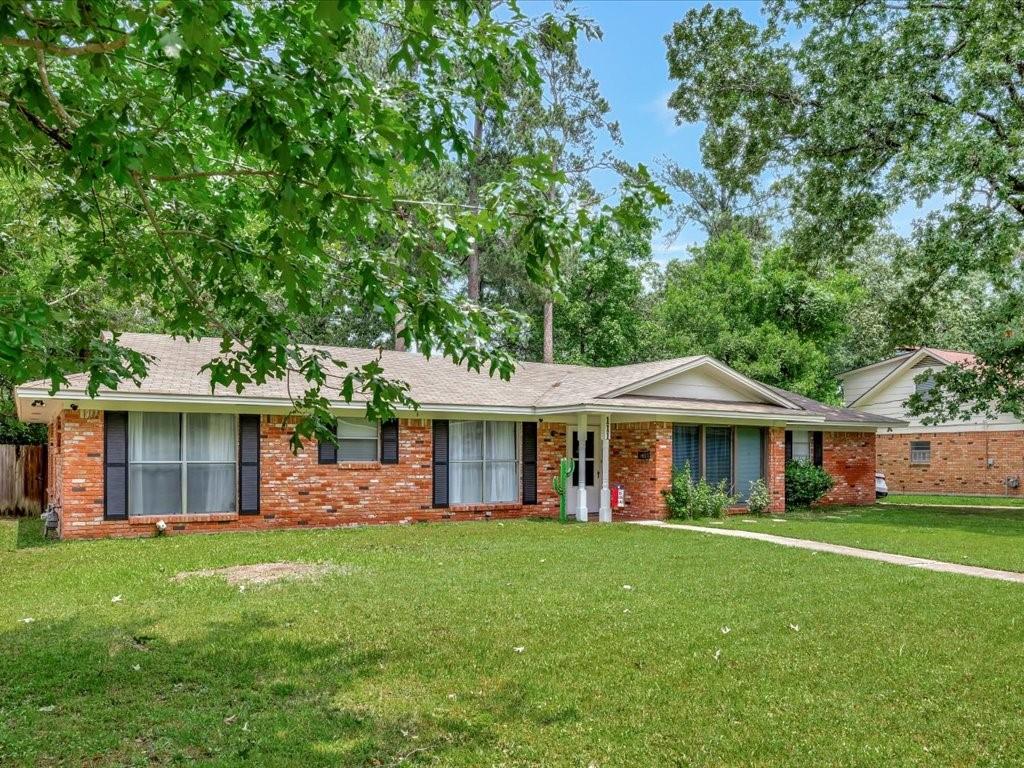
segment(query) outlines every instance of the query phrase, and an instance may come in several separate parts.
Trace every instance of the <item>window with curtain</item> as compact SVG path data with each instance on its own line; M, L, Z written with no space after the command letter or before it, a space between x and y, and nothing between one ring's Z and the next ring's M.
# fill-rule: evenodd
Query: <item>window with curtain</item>
M191 513L233 512L236 507L236 416L229 414L134 413L129 414L129 515L169 515Z
M691 479L696 483L700 476L700 427L688 425L675 425L673 429L673 442L672 446L673 468L681 472L688 464L690 471Z
M518 475L516 441L516 426L514 422L452 421L449 425L449 491L451 504L491 503L496 502L516 502L518 490Z
M732 429L728 427L707 426L705 430L705 478L710 485L717 486L724 481L727 490L731 492L732 486Z
M364 419L339 419L337 426L338 448L337 458L339 462L370 462L378 460L379 454L378 424Z
M807 430L792 430L792 461L813 461L813 444L812 433Z

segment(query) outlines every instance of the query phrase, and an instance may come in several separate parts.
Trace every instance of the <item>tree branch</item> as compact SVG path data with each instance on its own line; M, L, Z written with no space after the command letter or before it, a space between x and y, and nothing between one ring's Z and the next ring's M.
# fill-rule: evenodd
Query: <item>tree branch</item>
M77 129L78 124L67 112L59 100L52 88L49 80L45 62L45 55L42 49L36 49L36 61L42 88L48 99L54 111L64 124L73 130Z
M58 129L50 127L44 120L26 108L20 101L13 99L8 95L4 94L0 94L0 99L13 105L24 118L35 128L49 137L52 141L63 149L70 149L70 144L62 135Z
M173 256L165 235L143 185L137 172L133 171L131 175L132 180L151 225L165 253L171 270L179 284L188 294L199 307L207 306L207 302L203 299L182 271ZM226 336L236 338L235 334L229 332L223 324L214 316L208 316L209 321Z
M990 124L1001 139L1007 140L1007 135L1002 125L997 118L989 113L979 110L972 112L968 110L967 114L971 114L981 119ZM929 92L927 97L938 103L948 106L956 106L954 101L944 94L935 92Z
M0 38L0 45L8 47L16 47L33 49L63 56L78 56L110 53L125 47L129 41L129 37L125 36L109 42L91 42L78 46L62 46L36 39L26 38L6 37Z

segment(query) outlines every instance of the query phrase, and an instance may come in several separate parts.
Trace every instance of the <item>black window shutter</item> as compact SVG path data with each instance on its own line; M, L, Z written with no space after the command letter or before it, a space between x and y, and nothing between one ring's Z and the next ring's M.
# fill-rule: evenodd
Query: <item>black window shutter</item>
M104 518L111 520L127 519L128 515L128 412L107 411L104 415Z
M527 505L537 504L537 422L523 422L522 427L522 454L523 458L522 479L522 504Z
M819 431L815 431L812 433L813 441L813 464L818 467L823 467L823 432Z
M793 433L788 430L785 433L785 459L787 463L793 460Z
M259 514L260 508L260 415L243 414L239 416L239 513L245 515Z
M381 453L380 460L382 464L399 464L399 424L397 419L391 419L381 423L380 433L381 435Z
M337 464L337 453L338 447L336 443L328 441L318 441L318 464ZM335 434L337 434L337 424L335 427Z
M449 446L449 422L445 420L433 420L433 507L449 507L449 487L448 468Z

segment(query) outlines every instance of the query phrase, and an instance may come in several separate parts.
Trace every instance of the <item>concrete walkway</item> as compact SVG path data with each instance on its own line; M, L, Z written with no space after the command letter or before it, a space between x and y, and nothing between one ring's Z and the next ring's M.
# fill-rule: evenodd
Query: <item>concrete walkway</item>
M1024 573L973 566L895 554L822 542L762 533L753 531L667 523L655 520L631 522L631 524L660 528L697 532L707 534L762 541L792 548L842 555L937 572L952 573L996 580L1024 583Z

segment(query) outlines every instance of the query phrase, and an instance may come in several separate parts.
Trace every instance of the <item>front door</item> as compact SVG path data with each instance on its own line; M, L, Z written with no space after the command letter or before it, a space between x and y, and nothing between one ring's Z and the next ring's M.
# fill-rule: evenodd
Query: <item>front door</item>
M571 486L567 493L567 511L571 517L576 514L578 494L580 490L580 482L582 478L588 512L588 520L598 520L599 492L601 481L600 474L601 470L600 463L596 461L595 455L597 428L591 428L586 431L584 448L585 454L584 467L579 467L579 444L578 431L572 427L569 431L570 438L567 447L570 451L569 455L576 463L571 481Z

